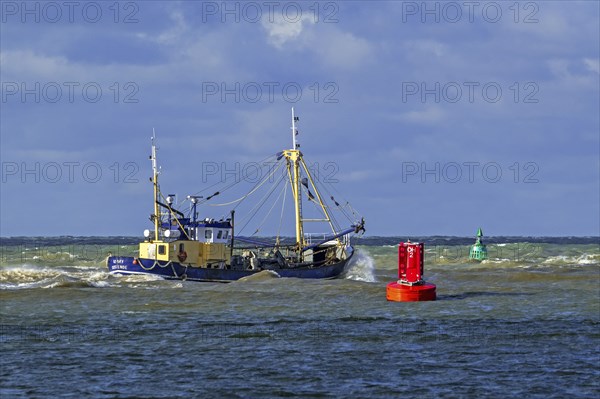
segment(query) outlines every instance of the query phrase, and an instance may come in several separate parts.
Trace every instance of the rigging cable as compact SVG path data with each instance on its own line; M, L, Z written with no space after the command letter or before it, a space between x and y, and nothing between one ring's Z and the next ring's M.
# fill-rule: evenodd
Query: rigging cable
M347 203L343 206L342 206L336 201L331 193L327 188L325 184L323 182L323 188L327 193L331 199L335 202L337 207L340 211L350 222L354 222L359 220L359 217L351 206L349 202L344 199L343 199ZM336 194L341 196L341 194L331 183L327 183L336 193ZM353 219L344 208L346 206L348 206L354 217Z
M243 220L247 219L246 223L244 225L239 231L241 233L266 202L268 199L279 185L284 180L285 176L285 175L282 174L281 178L279 179L270 191L266 193L260 201L251 209L249 214Z
M283 220L283 216L285 207L285 202L287 194L287 190L288 186L286 183L284 186L284 197L282 202L282 206L279 224L276 240L276 244L279 245L280 241L280 234Z
M225 181L219 181L193 194L190 196L197 196L197 195L205 192L210 189L219 185L226 182L229 178L231 176L237 177L237 174L233 173L227 173L226 176ZM276 163L279 161L269 161L272 159L276 159L277 155L270 155L265 158L256 164L263 165L267 165L271 163ZM230 188L244 180L235 178L233 182L223 187L219 192L224 192ZM185 199L180 202L183 203L188 199ZM203 204L206 200L202 202Z
M259 200L255 202L251 209L249 210L241 220L240 225L244 223L244 228L252 218L253 218L273 192L278 188L285 176L283 174L271 187L267 192L265 192Z
M237 202L240 202L242 201L255 192L268 180L269 180L281 166L284 163L279 163L278 167L273 169L273 171L268 175L260 182L248 193L241 197L233 201L227 202L228 203L216 204L209 204L209 206L225 206L233 204ZM236 209L238 205L239 207L239 203L233 208Z
M271 213L273 209L278 202L287 187L287 184L284 184L282 189L277 197L273 203L273 204L259 225L256 230L252 235L253 236L257 234L259 230L260 230Z

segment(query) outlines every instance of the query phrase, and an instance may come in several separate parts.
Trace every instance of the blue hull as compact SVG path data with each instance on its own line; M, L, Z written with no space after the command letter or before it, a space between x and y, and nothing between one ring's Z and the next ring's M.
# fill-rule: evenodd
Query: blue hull
M176 262L157 262L151 259L128 257L110 256L107 260L108 271L112 274L120 274L125 275L142 274L159 276L166 279L170 279L213 282L228 282L233 281L259 273L261 270L244 270L199 268L186 266ZM293 278L328 279L338 277L344 270L345 266L352 257L331 265L315 267L281 268L268 269L277 273L280 277Z

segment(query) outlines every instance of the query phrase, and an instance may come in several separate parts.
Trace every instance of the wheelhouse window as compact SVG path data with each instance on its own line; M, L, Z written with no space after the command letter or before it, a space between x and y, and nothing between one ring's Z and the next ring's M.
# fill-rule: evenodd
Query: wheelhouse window
M217 239L221 239L223 234L223 231L222 230L218 230Z
M212 230L208 229L205 232L205 238L208 239L212 239Z

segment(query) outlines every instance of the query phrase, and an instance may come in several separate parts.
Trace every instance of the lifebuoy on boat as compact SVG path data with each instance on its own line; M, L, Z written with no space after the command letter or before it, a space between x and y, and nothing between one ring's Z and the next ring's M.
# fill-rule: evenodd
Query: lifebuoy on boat
M184 262L187 258L187 253L184 251L180 251L177 256L180 262Z

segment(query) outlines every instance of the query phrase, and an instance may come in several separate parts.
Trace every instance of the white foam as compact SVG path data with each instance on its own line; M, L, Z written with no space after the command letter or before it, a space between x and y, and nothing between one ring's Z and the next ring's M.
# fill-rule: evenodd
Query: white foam
M492 263L506 263L511 262L511 259L505 258L493 258L491 259L486 259L481 261L482 264Z
M112 285L105 281L90 281L90 283L93 287L100 288L109 287Z
M147 282L165 280L161 276L149 274L141 273L139 274L130 274L126 275L112 274L111 276L119 279L125 282L130 283Z
M597 264L598 262L597 256L592 255L588 254L583 254L583 255L577 258L575 262L579 265L582 265Z
M543 261L544 264L563 263L567 263L568 261L568 257L564 255L560 255L558 256L551 256L547 258L547 259Z
M109 272L96 268L73 266L68 266L62 267L58 266L52 267L25 264L20 266L11 266L0 269L0 289L18 289L35 288L39 287L44 288L51 288L63 286L66 283L80 282L94 286L102 287L107 285L106 281L109 276Z
M368 282L377 282L374 272L375 268L375 261L367 251L358 248L350 261L344 277L347 279Z
M571 256L561 255L548 257L543 263L546 264L553 264L582 265L593 265L599 263L598 255L584 253L579 256Z

